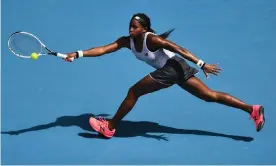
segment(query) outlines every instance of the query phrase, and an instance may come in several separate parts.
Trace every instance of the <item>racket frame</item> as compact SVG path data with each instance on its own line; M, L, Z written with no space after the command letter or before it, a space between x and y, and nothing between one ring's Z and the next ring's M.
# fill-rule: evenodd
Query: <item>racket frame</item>
M62 53L55 52L49 49L39 38L32 34L28 32L22 31L19 31L12 33L9 38L8 41L8 47L11 52L15 55L22 58L31 58L31 56L24 56L16 53L10 46L10 41L14 35L19 33L29 35L36 39L41 45L44 48L48 51L50 52L46 53L37 53L39 56L44 55L53 55L61 58L65 58L64 59L68 56L66 54L62 54ZM41 50L42 52L42 47Z

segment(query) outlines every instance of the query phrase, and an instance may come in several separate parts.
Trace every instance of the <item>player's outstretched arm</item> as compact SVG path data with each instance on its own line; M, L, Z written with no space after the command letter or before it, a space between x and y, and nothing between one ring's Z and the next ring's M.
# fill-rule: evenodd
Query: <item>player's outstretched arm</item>
M68 61L72 61L69 59L73 58L76 59L82 57L96 57L111 53L116 51L122 48L129 48L129 38L127 37L121 37L112 43L104 46L95 47L85 50L82 51L82 50L74 52L68 53L67 56L66 60Z

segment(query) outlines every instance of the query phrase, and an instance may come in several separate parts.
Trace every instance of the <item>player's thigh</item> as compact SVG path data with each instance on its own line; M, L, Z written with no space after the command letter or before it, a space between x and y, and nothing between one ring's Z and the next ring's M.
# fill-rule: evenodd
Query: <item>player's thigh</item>
M163 89L167 88L173 85L169 85L161 83L160 83L154 80L148 75L146 76L140 80L135 84L132 86L130 90L135 94L135 95L140 96L157 91Z
M205 85L201 80L194 76L192 77L186 81L179 84L179 86L193 95L200 98L206 100L204 99L214 98L215 96L215 91L212 90Z

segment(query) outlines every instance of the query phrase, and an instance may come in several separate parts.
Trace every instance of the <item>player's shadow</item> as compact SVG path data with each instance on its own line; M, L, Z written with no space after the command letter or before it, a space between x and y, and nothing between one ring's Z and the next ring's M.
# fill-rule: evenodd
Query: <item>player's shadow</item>
M146 121L134 121L122 120L118 127L114 137L135 137L139 136L147 138L153 138L159 140L163 140L168 141L168 138L163 134L179 134L190 135L211 136L229 138L238 141L242 141L249 142L254 139L251 137L232 135L200 130L181 129L160 125L158 123ZM84 114L77 116L64 116L57 118L55 122L53 122L46 124L39 125L28 128L15 131L5 131L0 133L3 134L17 135L22 134L28 132L43 130L55 127L64 127L77 126L88 132L80 133L78 135L85 138L91 138L106 139L101 136L95 133L95 132L90 126L88 122L90 117L95 117L95 114ZM110 115L104 114L98 115L99 116L106 117Z

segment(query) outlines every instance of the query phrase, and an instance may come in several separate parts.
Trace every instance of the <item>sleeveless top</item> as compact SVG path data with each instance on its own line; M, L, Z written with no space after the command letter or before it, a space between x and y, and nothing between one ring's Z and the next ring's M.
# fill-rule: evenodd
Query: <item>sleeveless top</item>
M166 64L167 60L175 56L175 53L165 49L159 49L154 52L152 52L147 48L146 41L148 34L154 34L150 32L146 32L145 35L143 43L143 47L141 52L137 52L135 48L134 42L132 38L130 38L130 44L132 52L133 52L137 59L138 59L157 69L161 68Z

